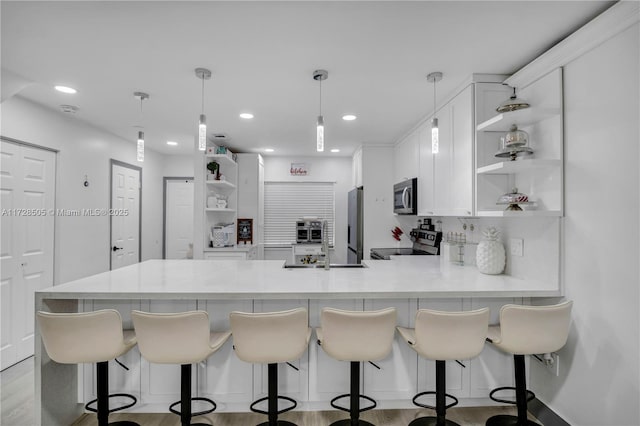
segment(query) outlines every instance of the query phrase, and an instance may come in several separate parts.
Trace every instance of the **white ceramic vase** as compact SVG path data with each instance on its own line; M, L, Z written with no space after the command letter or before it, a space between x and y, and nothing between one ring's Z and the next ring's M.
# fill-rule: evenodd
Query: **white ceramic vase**
M504 271L506 258L504 245L499 240L499 231L494 227L489 227L483 231L485 239L479 243L476 252L476 260L477 268L481 273L495 275L500 274Z

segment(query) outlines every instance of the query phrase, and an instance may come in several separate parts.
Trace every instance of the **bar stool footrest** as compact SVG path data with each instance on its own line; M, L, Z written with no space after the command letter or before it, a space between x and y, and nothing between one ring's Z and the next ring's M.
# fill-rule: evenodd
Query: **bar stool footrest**
M217 406L215 402L210 399L202 397L192 397L189 401L204 401L210 403L213 408L198 412L191 412L191 418L204 415L211 413L216 410ZM182 401L177 401L170 405L169 411L175 414L180 416L181 412L173 408L176 406L180 406Z
M297 407L297 402L293 399L289 397L285 396L277 395L277 399L281 400L285 400L294 404L290 406L277 411L278 415L292 410ZM269 415L269 412L261 409L255 408L255 405L268 400L268 397L263 397L253 402L250 406L250 411L262 414Z
M492 390L489 395L490 399L496 402L504 403L514 405L518 403L514 400L507 400L498 398L493 396L495 392L506 390L510 390L514 391L517 389L514 387L499 387ZM536 397L534 393L527 389L527 403L534 399Z
M350 412L350 408L340 406L335 403L337 400L352 396L349 394L344 394L336 397L331 400L330 405L334 408L347 412ZM359 412L364 412L376 408L377 404L375 400L365 395L360 394L359 397L368 401L372 403L372 405L365 407L360 407Z
M423 396L428 395L436 395L436 391L425 391L427 392L422 392L415 395L412 400L413 404L420 407L429 409L436 410L436 406L433 406L417 402L417 399ZM458 400L455 396L445 393L445 397L453 399L453 402L445 406L445 409L448 409L457 405L458 404Z
M486 422L486 426L539 426L541 425L529 419L528 418L524 424L518 421L518 417L509 415L497 415L489 418Z
M437 417L422 417L413 420L408 426L439 426L438 419ZM443 426L461 426L461 425L448 419L444 419L444 423L439 423Z
M109 409L108 412L111 413L123 410L129 408L133 406L137 403L137 399L134 395L123 393L116 393L112 394L108 394L108 398L121 397L128 398L132 400L132 402L124 405L120 407L112 408ZM91 405L97 403L97 398L90 401L85 404L85 410L92 412L97 413L97 408L93 408Z

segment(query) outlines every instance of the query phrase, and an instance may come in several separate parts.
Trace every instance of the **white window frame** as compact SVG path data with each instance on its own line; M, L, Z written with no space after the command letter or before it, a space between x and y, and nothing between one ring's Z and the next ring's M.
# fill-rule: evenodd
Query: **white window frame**
M266 181L264 191L264 241L265 247L281 247L288 246L296 241L296 221L304 216L315 217L328 221L329 245L334 246L335 224L335 182L291 181Z

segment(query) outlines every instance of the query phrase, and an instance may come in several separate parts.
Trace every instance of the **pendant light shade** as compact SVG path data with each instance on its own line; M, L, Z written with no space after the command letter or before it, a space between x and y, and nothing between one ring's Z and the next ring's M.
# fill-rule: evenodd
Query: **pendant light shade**
M436 116L436 83L442 79L443 75L441 72L433 72L427 75L427 80L434 83L434 92L433 97L434 103L433 114L433 118L431 122L432 130L432 154L437 154L439 151L439 135L438 120Z
M136 156L138 162L144 162L144 131L138 131ZM149 94L142 92L134 92L134 97L140 99L140 121L138 127L143 128L143 124L142 113L143 111L142 104L144 100L149 98Z
M137 161L142 162L144 161L144 134L143 130L138 132L137 147Z
M322 81L328 79L328 72L325 70L315 70L313 73L313 79L319 82L319 114L317 118L316 129L316 144L317 152L324 152L324 119L322 113Z
M207 69L203 68L196 68L195 73L198 78L202 80L202 104L201 113L199 117L198 136L198 148L201 152L206 150L206 137L207 133L206 120L206 116L204 113L204 80L207 80L211 78L211 71Z

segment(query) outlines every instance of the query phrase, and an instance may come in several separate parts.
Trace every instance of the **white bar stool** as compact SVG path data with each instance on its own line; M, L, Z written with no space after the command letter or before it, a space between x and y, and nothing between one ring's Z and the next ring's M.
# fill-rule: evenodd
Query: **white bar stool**
M181 364L181 400L172 404L168 407L171 412L180 416L182 426L191 426L191 418L211 413L217 408L215 402L207 398L191 396L191 380L192 364L201 362L222 347L231 334L229 331L217 332L211 332L208 313L204 311L192 311L180 313L150 313L133 310L132 317L141 355L150 362L164 364ZM190 404L194 401L204 401L212 405L211 409L193 413ZM193 426L199 425L208 426L202 423L194 423ZM180 411L173 408L180 404Z
M436 363L436 391L421 392L414 396L413 403L418 406L436 410L436 417L422 417L413 420L408 426L460 426L456 423L446 419L446 410L458 404L458 399L446 393L446 361L460 360L474 358L482 351L488 328L490 308L483 308L478 310L459 312L449 312L421 309L417 311L415 321L415 329L398 327L399 332L403 338L419 355ZM417 402L419 396L436 395L436 407ZM446 396L455 400L450 404L446 405Z
M366 411L375 408L377 404L372 398L360 394L360 362L380 360L388 356L391 351L397 319L397 313L395 308L389 308L373 311L349 311L332 308L325 308L321 310L320 327L315 330L319 343L328 355L337 360L350 362L350 393L337 396L331 400L331 407L350 413L350 418L334 422L330 426L374 426L370 423L359 419L360 412ZM336 404L336 400L350 396L350 404L348 409ZM360 397L373 404L364 408L360 409Z
M539 426L538 424L527 419L527 403L536 396L526 388L525 355L542 354L554 352L562 348L567 341L571 318L572 300L560 304L547 306L539 306L503 305L500 311L500 325L489 327L487 340L499 349L514 356L515 385L517 416L499 415L489 418L485 424L489 426L516 425L520 426L531 425ZM500 387L491 391L490 398L495 401L514 405L513 401L501 399L494 397L494 393L504 390L513 390L513 387Z
M87 403L84 409L97 413L98 425L139 426L137 423L129 421L108 422L109 413L132 407L138 400L132 395L120 393L109 395L108 361L113 360L129 351L136 343L136 336L132 330L123 331L121 316L117 310L107 309L92 312L78 313L54 313L39 311L36 315L40 329L40 333L47 353L52 360L58 363L65 364L96 363L97 377L97 398ZM124 397L129 399L133 402L120 407L109 409L109 397ZM90 407L97 402L97 408Z
M255 412L268 415L268 421L258 426L297 426L293 423L278 419L278 415L293 409L298 405L294 399L278 395L278 363L290 362L300 358L307 348L311 334L311 330L308 326L308 316L306 308L297 308L290 310L278 312L256 313L235 312L230 313L230 322L234 345L237 356L243 361L251 363L268 364L268 396L257 400L251 404L250 409ZM278 399L283 399L294 404L278 411ZM256 404L268 400L268 411L255 408Z

